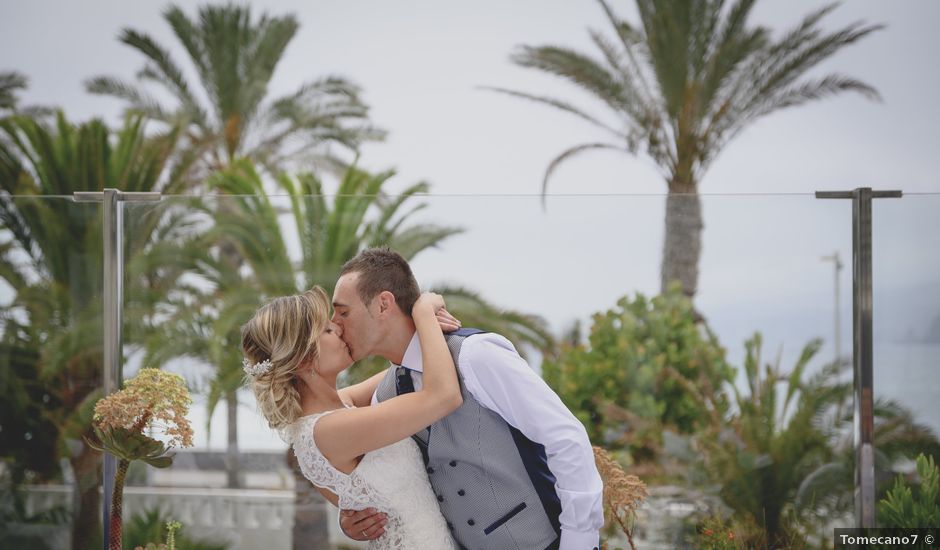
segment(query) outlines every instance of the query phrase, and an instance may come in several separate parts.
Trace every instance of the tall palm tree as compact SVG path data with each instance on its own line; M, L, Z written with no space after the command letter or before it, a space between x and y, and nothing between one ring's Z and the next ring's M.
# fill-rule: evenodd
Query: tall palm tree
M195 161L188 176L194 186L201 186L214 171L223 170L241 157L265 168L270 175L278 174L291 162L335 167L344 163L334 149L357 150L362 141L383 139L384 133L368 124L368 107L361 101L359 88L342 77L328 76L307 82L294 92L280 97L269 97L268 90L277 65L300 26L294 16L271 17L264 13L254 19L249 6L228 5L200 7L197 20L189 18L179 6L169 6L163 15L185 52L198 78L195 82L187 81L180 64L172 58L169 50L144 33L128 28L121 33L120 40L143 55L146 63L138 73L136 85L113 77L98 76L86 82L89 92L117 97L126 101L128 111L184 128L188 143L181 156ZM236 245L224 238L216 242L228 273L239 273L245 261L235 251ZM237 460L234 394L229 411L229 460ZM175 100L173 105L162 104L147 88L153 83ZM238 478L230 474L238 469L230 466L229 486L239 487ZM228 208L232 203L221 201L218 207Z
M610 149L634 155L642 149L660 168L668 189L660 286L664 293L670 281L679 280L687 296L693 297L697 290L703 224L699 188L709 165L736 135L756 120L771 113L844 92L857 92L868 98L879 99L876 89L856 79L838 74L804 78L806 73L847 45L856 42L882 26L857 23L826 33L818 23L836 7L833 3L806 16L800 24L775 41L768 28L747 23L756 0L738 0L726 8L724 0L636 0L641 22L638 27L616 16L606 0L599 1L615 34L615 41L594 30L589 33L600 57L559 46L522 46L511 58L516 64L559 76L594 96L611 115L600 117L562 99L499 88L493 89L550 106L581 118L604 132L609 139L572 146L551 161L543 177L542 195L557 165L587 150Z
M100 393L102 365L101 321L102 307L102 234L100 206L75 204L68 197L78 191L102 191L106 186L135 191L178 191L175 183L164 176L173 170L169 160L179 137L177 132L147 137L140 117L128 119L122 129L114 133L98 120L74 126L59 112L54 126L20 115L0 120L0 223L4 240L0 246L0 276L15 292L12 302L0 310L2 329L0 373L27 378L43 404L31 403L32 411L44 420L43 429L55 429L59 448L71 465L77 484L72 540L73 548L88 548L100 510L99 453L83 443L83 436L90 436L92 407ZM136 236L126 242L125 255L130 259L166 234L165 222L134 226ZM131 301L142 295L137 286L142 279L129 272L126 283Z
M190 19L179 6L169 6L163 14L199 79L190 83L168 49L145 33L129 28L123 30L119 40L144 56L145 64L137 74L137 84L101 75L86 82L89 92L114 96L125 101L128 110L168 124L180 124L185 127L194 152L203 161L197 182L211 170L223 168L239 157L249 158L276 175L290 159L332 163L338 160L330 145L355 151L363 141L381 139L384 134L370 125L367 118L369 108L361 101L359 88L341 76L328 76L307 82L293 93L274 98L268 97L268 89L276 67L300 26L294 16L271 17L265 13L254 19L250 7L228 4L220 6L207 5L199 8L197 20ZM145 84L155 84L174 99L175 105L165 105L153 95Z

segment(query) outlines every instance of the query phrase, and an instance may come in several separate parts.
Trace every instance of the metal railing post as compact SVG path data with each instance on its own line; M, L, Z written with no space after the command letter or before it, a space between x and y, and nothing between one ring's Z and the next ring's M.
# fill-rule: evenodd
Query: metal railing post
M101 202L103 209L103 325L104 332L103 353L103 394L108 395L118 390L122 380L122 319L124 266L123 249L123 201L158 201L161 197L160 193L126 193L110 188L100 192L76 192L72 198L77 202ZM116 468L116 457L106 452L103 459L103 478L102 519L103 549L107 550L110 532L111 495L113 491Z
M851 198L853 202L853 376L854 398L854 440L856 461L855 476L855 492L856 526L866 528L875 527L874 441L873 418L874 395L873 388L873 349L872 246L872 198L901 198L902 191L874 191L870 188L858 188L853 191L816 192L816 199L840 199Z

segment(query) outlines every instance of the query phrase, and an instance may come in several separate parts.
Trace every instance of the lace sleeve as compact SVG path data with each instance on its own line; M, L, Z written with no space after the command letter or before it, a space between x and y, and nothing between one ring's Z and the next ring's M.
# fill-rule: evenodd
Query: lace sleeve
M292 436L292 446L297 457L300 468L305 477L315 485L330 490L342 500L343 495L348 493L350 482L350 476L334 468L317 447L314 438L314 428L317 420L332 411L309 416L300 419L294 428Z

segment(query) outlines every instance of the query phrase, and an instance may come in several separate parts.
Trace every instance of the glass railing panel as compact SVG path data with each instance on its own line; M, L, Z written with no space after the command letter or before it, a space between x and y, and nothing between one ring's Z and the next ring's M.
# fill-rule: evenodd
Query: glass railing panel
M877 408L883 413L875 419L876 449L904 465L899 471L910 474L915 468L914 462L901 459L899 451L916 450L902 454L911 458L922 452L937 459L936 435L940 432L940 379L936 375L940 359L940 249L932 242L940 227L940 194L912 194L899 199L875 199L872 206L873 306L873 388ZM894 480L894 476L884 476L878 490L885 491Z
M647 544L689 544L701 537L701 527L712 514L733 512L725 527L771 537L798 536L812 545L823 541L833 526L852 524L852 469L851 412L852 288L851 203L799 195L738 195L677 198L671 205L681 217L702 208L701 250L688 256L698 272L677 270L695 283L694 299L688 303L681 288L662 296L666 196L553 196L544 201L538 196L410 196L392 211L396 197L276 196L167 197L159 204L126 205L127 223L150 216L180 224L177 230L153 234L160 246L140 237L140 255L128 252L128 264L156 289L143 311L126 316L127 377L143 364L182 373L193 389L196 447L180 452L172 468L149 471L134 491L161 491L170 500L201 491L225 499L281 498L266 533L284 527L342 542L329 508L290 467L285 444L265 423L250 392L243 388L237 331L257 307L274 296L300 292L317 283L331 293L341 265L365 246L390 243L408 257L421 288L440 290L463 323L505 334L587 428L594 444L607 448L626 470L646 481L651 494L639 512L636 537ZM899 286L937 280L926 240L909 232L901 249L894 233L875 237L876 335L889 332L878 318L895 315L881 283ZM929 223L929 197L907 197L891 207L911 209L898 215L914 227ZM876 345L876 386L885 398L901 399L906 388L879 382L879 365L896 362ZM366 361L353 366L339 384L348 384L382 368L382 361ZM218 514L193 519L204 534L219 536L226 521ZM909 399L904 402L915 421L929 424L936 414ZM919 279L888 276L879 271L917 262ZM257 517L257 500L226 517ZM671 254L689 254L682 232ZM770 491L756 482L767 475L781 485ZM774 512L771 522L753 513L754 507ZM890 248L904 257L884 264ZM129 236L160 223L128 229ZM297 489L303 489L297 506L291 505ZM887 220L884 227L904 227Z
M102 262L101 205L75 202L69 197L21 197L1 196L0 240L2 244L0 283L0 435L2 494L0 546L7 548L87 548L100 538L100 453L87 445L94 404L102 389Z
M649 545L687 544L699 539L708 516L724 509L727 528L773 538L783 531L747 512L756 505L787 517L785 533L817 545L833 526L851 525L853 460L851 402L852 299L851 204L804 195L699 197L703 224L694 299L686 304L681 291L660 295L667 198L662 196L588 196L502 197L411 196L386 218L395 197L281 197L165 197L161 202L124 204L125 233L124 376L131 377L143 366L158 366L185 376L195 400L190 416L196 435L194 448L180 451L171 469L132 466L125 493L125 517L156 509L179 515L193 535L241 547L254 540L288 548L292 535L341 543L333 511L291 467L285 443L267 426L242 378L237 330L264 300L320 284L331 294L341 264L364 246L389 242L408 256L421 288L440 290L463 322L505 334L584 425L595 444L607 449L627 472L644 479L651 494L639 511L635 538ZM60 547L99 532L100 497L85 482L98 483L100 458L83 444L95 391L101 387L101 207L64 198L13 197L5 199L3 369L7 395L3 423L6 520L4 536ZM931 383L940 263L928 237L935 232L936 195L916 195L874 203L874 396L885 404L876 415L879 480L913 470L916 453L936 449L938 387ZM357 364L339 383L348 384L382 368L381 360ZM774 491L760 490L756 478L782 482ZM684 198L679 211L694 211L695 199ZM765 389L772 376L780 376L772 393Z

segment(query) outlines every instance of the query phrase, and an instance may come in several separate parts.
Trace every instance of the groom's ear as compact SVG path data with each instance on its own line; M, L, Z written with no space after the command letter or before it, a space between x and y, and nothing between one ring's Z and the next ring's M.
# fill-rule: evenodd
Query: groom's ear
M393 306L397 305L396 304L395 296L389 291L383 291L378 294L376 298L378 302L379 310L379 314L386 314L391 312Z

